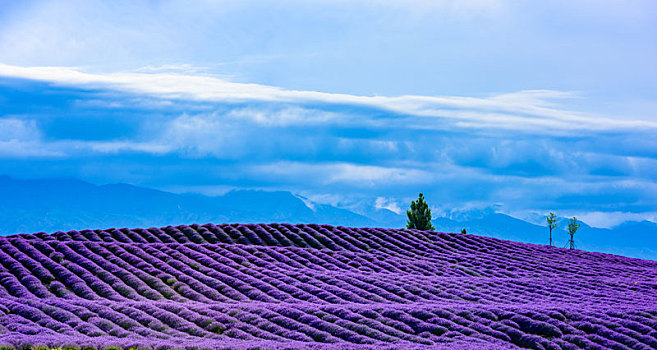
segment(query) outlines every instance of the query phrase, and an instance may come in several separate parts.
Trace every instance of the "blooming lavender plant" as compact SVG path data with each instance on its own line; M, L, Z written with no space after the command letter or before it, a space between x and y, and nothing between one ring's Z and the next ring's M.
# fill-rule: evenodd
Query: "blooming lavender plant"
M485 237L403 229L351 228L324 225L254 224L168 226L163 228L89 230L0 237L0 343L15 347L36 345L57 346L130 347L208 349L288 348L347 349L410 348L594 348L657 348L657 290L654 277L657 273L657 262L504 241Z

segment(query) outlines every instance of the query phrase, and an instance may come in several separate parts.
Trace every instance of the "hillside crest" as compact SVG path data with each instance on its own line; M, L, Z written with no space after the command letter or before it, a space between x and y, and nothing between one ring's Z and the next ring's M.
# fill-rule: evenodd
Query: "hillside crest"
M112 229L12 235L0 238L0 344L19 346L53 344L144 346L160 349L174 348L243 349L258 347L269 349L448 348L572 348L579 346L591 348L657 346L657 262L653 261L500 240L481 236L401 229L357 228L308 224L204 224L142 229Z

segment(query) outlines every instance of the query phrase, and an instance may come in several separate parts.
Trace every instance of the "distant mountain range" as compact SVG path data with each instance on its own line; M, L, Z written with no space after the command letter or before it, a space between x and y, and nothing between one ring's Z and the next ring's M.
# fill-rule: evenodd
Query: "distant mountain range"
M271 223L275 222L328 224L357 227L382 227L397 228L405 226L406 217L386 209L369 208L360 213L329 205L314 203L293 193L282 191L271 192L250 190L235 190L220 196L211 197L195 194L177 194L125 184L97 185L74 179L19 180L0 175L0 234L47 232L88 229L102 229L112 227L147 227L199 223ZM576 235L577 246L581 249L649 259L657 260L657 224L649 221L627 222L609 229L594 228L583 223ZM453 218L439 217L433 220L436 230L446 232L459 232L465 227L468 233L537 244L546 244L548 239L547 228L491 210L476 210ZM552 238L558 246L564 246L567 241L567 219L561 217Z

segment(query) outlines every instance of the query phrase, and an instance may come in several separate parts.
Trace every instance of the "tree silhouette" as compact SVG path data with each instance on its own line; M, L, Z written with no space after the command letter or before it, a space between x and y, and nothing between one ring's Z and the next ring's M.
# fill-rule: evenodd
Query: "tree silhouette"
M407 228L409 229L430 230L434 230L434 226L431 222L432 217L431 212L427 204L424 200L423 194L421 192L417 201L412 201L410 207L411 207L407 212L408 219L407 224Z
M552 246L552 233L553 229L557 227L557 223L556 222L557 216L552 212L550 212L548 216L546 216L547 221L549 229L549 245Z
M463 228L461 231L462 234L467 234L466 228Z
M577 220L575 216L569 221L568 228L568 234L570 235L569 246L570 249L575 249L575 247L574 236L576 232L580 225Z

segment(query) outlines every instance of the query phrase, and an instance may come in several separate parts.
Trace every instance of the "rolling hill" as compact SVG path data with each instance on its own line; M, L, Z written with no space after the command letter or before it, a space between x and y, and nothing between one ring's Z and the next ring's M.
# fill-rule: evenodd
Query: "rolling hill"
M544 349L648 349L657 347L657 262L653 261L500 240L488 237L401 229L354 228L327 225L251 224L209 224L141 229L112 229L14 235L0 238L0 344L15 346L44 345L104 346L204 349L453 349L466 348L489 349L521 348Z

